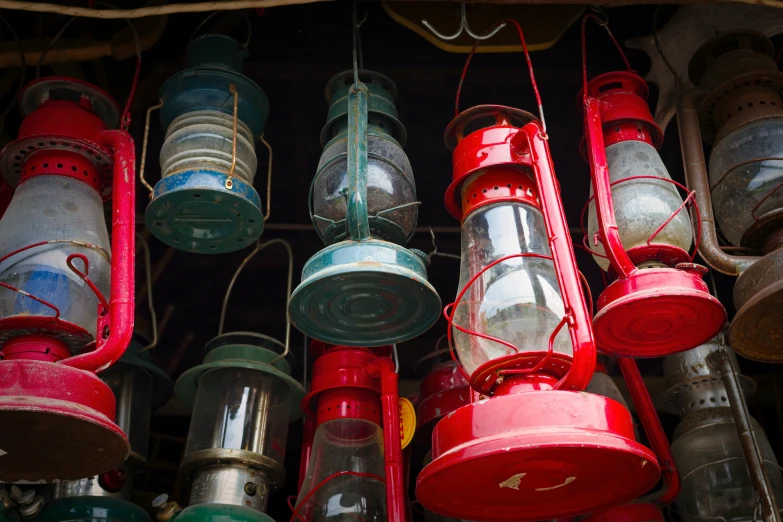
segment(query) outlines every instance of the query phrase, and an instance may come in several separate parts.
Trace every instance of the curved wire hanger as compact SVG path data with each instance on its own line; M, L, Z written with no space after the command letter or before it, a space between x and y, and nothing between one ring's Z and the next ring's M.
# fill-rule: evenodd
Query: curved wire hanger
M436 30L426 19L422 19L422 24L436 36L442 40L450 41L456 39L464 32L473 39L480 40L486 40L492 37L505 27L505 23L499 25L484 35L475 34L469 26L466 14L466 0L461 0L461 21L457 32L451 35L445 35Z

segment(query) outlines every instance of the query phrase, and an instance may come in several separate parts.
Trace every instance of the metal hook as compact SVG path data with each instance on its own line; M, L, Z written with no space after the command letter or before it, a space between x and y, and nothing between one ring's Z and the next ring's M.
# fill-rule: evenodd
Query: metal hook
M461 0L461 19L460 26L457 31L452 35L445 35L436 30L426 19L422 19L422 24L428 29L437 37L443 40L449 41L454 40L460 36L464 32L472 38L481 41L486 40L492 37L505 27L505 23L499 25L493 30L486 34L482 35L475 34L470 28L467 20L466 11L466 0Z

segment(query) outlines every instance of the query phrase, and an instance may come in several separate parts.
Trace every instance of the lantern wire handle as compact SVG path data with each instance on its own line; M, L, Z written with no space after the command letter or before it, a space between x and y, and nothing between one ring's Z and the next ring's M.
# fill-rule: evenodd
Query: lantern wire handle
M225 11L219 10L211 13L199 23L189 39L188 44L194 40L199 32L207 22L213 18L217 15L221 14L225 14ZM245 13L241 13L245 21L247 30L247 36L243 45L244 49L248 47L252 36L252 26L250 18Z
M222 335L224 328L226 311L231 292L240 274L245 267L259 252L272 245L279 244L284 247L288 256L288 266L287 287L286 304L290 299L293 283L293 252L289 243L282 239L276 238L263 243L258 241L253 251L242 261L233 275L226 292L224 298L219 321L218 335ZM272 360L269 364L273 364L279 360L284 359L289 353L291 324L290 317L286 311L286 324L285 347L284 352Z
M393 342L392 347L392 352L395 368L394 373L398 375L399 375L399 358L397 348L397 344Z
M143 186L148 190L150 199L152 199L154 195L154 189L146 180L144 176L145 172L146 156L147 152L151 118L152 112L161 108L162 106L162 100L157 104L152 106L147 109L146 114L144 131L142 144L142 148L139 171L140 180Z
M626 67L629 72L634 72L621 46L611 31L608 25L608 18L605 14L603 19L592 13L588 13L583 17L581 27L582 60L583 89L582 93L584 101L588 96L587 56L586 45L586 28L588 20L593 20L597 25L602 26L618 51Z
M153 296L152 271L151 266L151 258L149 246L144 236L137 232L136 235L137 242L141 245L144 255L146 284L147 288L147 304L150 315L150 319L152 331L152 338L151 342L142 348L139 352L148 351L157 346L158 340L158 330L157 315L154 307Z
M442 252L439 251L436 241L435 233L431 225L429 229L433 249L427 254L427 258L428 262L435 256L444 257L453 259L462 260L460 255Z
M528 68L532 86L536 100L541 124L541 130L544 137L546 137L546 125L541 97L536 80L532 63L521 26L517 20L511 19L507 19L497 23L495 27L499 30L507 24L513 25L517 31L526 61ZM480 39L476 39L474 45L469 54L461 75L457 90L455 102L455 116L459 116L459 102L462 88L467 71L472 58L475 53L480 42Z
M229 85L229 91L233 97L232 148L232 158L230 167L225 184L225 188L230 190L233 186L233 182L232 178L234 174L236 166L237 150L237 136L238 114L238 93L236 85L233 83Z
M89 261L86 255L79 253L72 253L66 259L66 264L71 271L73 272L87 284L91 291L95 294L99 301L102 309L99 315L106 315L109 311L109 304L105 297L93 282L88 278L89 270ZM79 259L83 264L84 270L79 270L73 263L73 259Z
M449 41L455 40L457 38L464 32L469 36L477 41L482 40L486 40L492 37L505 27L505 22L490 28L485 34L481 35L474 33L470 28L467 20L466 7L466 0L461 0L461 18L460 25L457 31L450 35L443 34L438 31L425 19L420 20L422 24L437 37L442 40Z
M263 217L264 222L268 220L271 214L271 191L273 156L273 150L271 146L262 134L259 139L264 144L268 151L267 185L266 198L266 211Z

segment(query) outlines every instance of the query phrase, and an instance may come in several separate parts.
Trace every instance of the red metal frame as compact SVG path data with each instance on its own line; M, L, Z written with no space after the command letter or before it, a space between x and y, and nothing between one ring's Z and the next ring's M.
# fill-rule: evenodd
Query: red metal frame
M310 491L301 504L328 481L343 475L367 476L378 479L386 484L388 522L405 522L406 500L398 407L398 378L393 360L368 349L339 346L331 347L319 346L320 355L313 364L311 390L301 403L306 419L314 420L311 433L303 445L303 462L300 466L300 486L307 469L304 452L312 453L312 437L320 423L339 418L354 418L368 420L382 425L384 436L384 455L386 479L371 475L347 471L336 473L328 477ZM304 521L295 506L291 506L294 518ZM368 404L376 403L378 407L368 408ZM324 401L328 402L331 408L324 408ZM385 351L386 347L381 347L380 352ZM365 406L357 409L356 404Z

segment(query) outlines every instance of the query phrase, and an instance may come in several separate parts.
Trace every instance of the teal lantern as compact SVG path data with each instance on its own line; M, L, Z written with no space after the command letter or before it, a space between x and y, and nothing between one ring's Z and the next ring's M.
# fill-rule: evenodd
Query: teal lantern
M177 515L177 521L273 522L265 513L269 494L279 488L285 479L283 461L289 423L301 417L300 404L306 391L291 375L291 367L284 357L284 344L269 337L254 333L236 332L218 336L208 343L204 362L184 373L177 381L175 391L177 398L193 410L181 473L190 486L189 506Z
M328 343L350 346L374 347L405 341L427 331L439 317L441 304L437 293L427 280L425 253L404 247L415 228L418 204L410 164L402 148L406 138L404 128L397 118L395 103L397 89L389 78L369 71L352 71L336 75L327 86L329 117L321 138L325 146L311 190L311 212L314 225L327 246L311 258L304 266L301 283L290 297L289 312L292 323L307 336Z
M147 228L161 241L177 249L200 253L224 253L244 248L258 239L263 232L264 220L260 198L253 185L257 168L255 141L261 138L269 111L268 99L262 89L242 73L242 64L248 53L246 47L226 35L208 34L192 40L188 47L186 68L166 81L160 91L160 109L161 123L166 132L165 140L160 152L161 179L155 186L145 216Z

